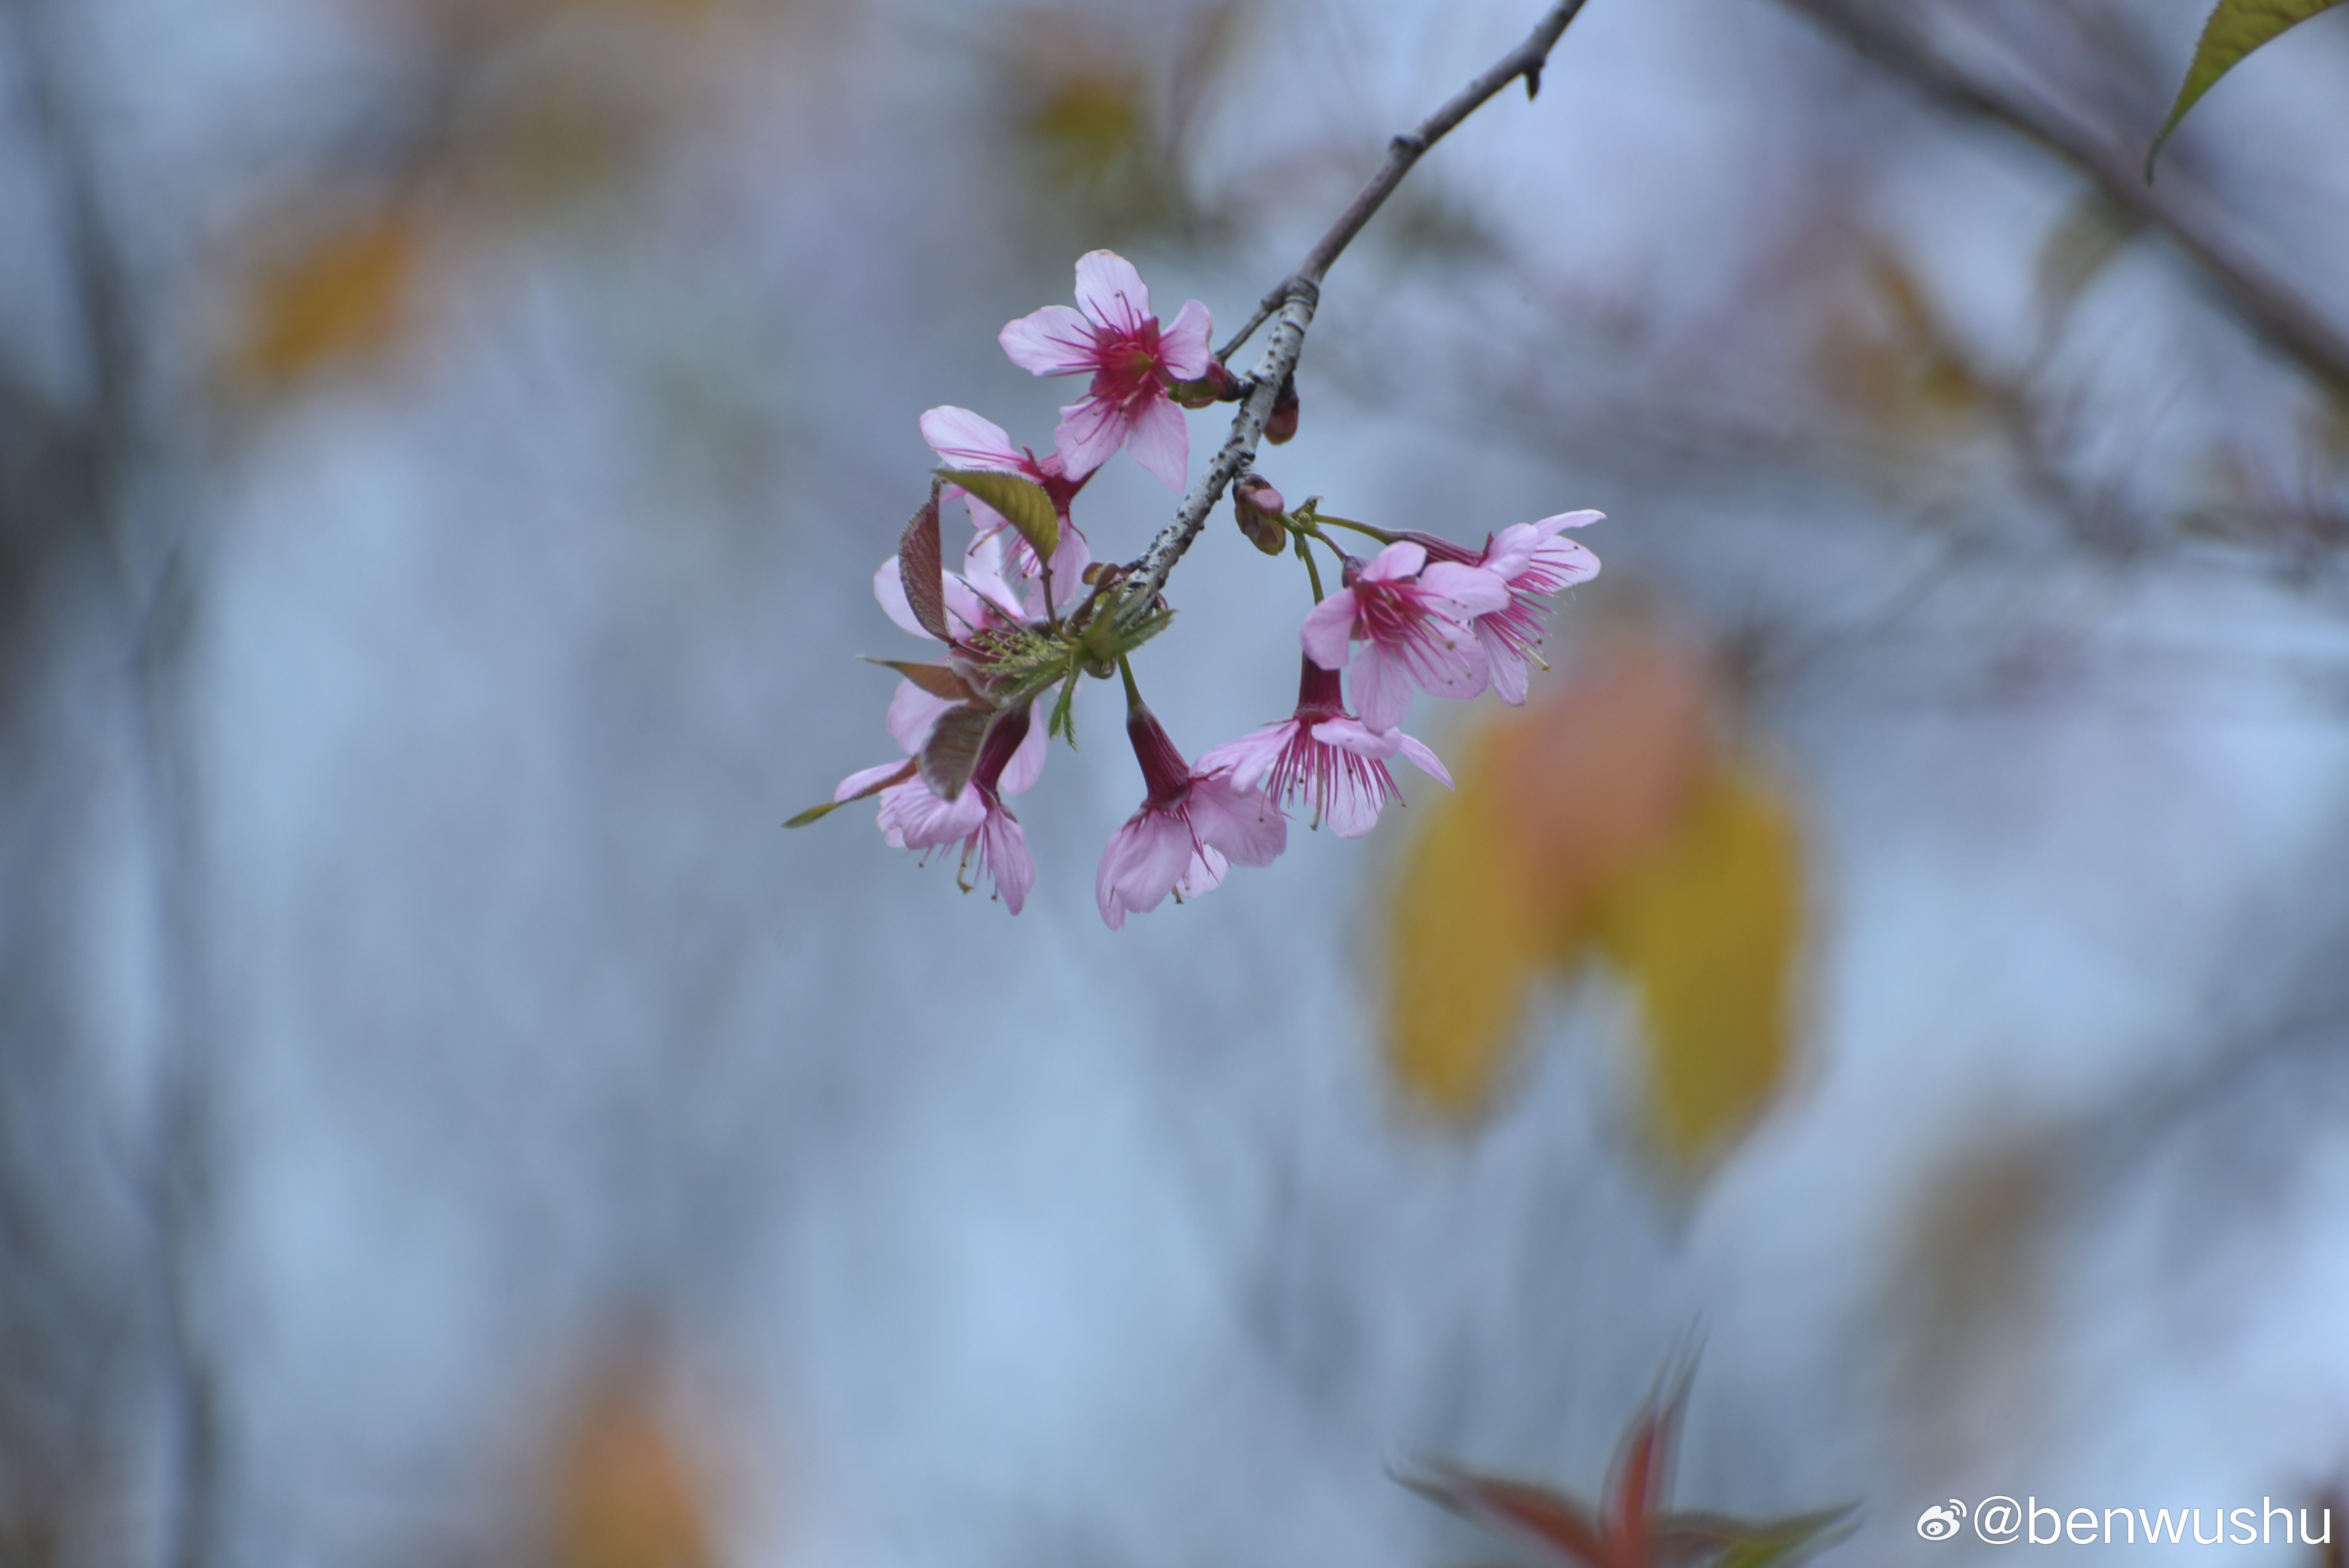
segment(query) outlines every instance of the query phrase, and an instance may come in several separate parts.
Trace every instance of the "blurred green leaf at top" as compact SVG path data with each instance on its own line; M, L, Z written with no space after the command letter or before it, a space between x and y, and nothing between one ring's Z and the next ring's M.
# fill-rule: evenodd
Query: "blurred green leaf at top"
M2170 111L2148 150L2145 170L2147 183L2153 181L2155 161L2167 140L2186 114L2214 84L2244 57L2295 25L2339 4L2342 0L2220 0L2207 22L2187 75Z

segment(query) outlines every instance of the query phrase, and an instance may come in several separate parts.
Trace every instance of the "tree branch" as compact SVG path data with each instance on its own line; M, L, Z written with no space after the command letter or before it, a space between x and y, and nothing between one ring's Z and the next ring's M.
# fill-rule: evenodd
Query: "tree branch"
M1127 624L1146 618L1168 577L1233 480L1255 462L1257 446L1282 385L1297 368L1325 273L1428 150L1510 82L1523 77L1533 97L1549 53L1585 0L1557 0L1527 37L1411 131L1392 138L1386 162L1289 274L1262 300L1249 323L1216 356L1220 361L1237 350L1266 319L1278 316L1274 331L1226 441L1206 472L1143 554L1129 566L1129 586L1123 593L1117 618Z
M2349 391L2349 333L2247 249L2232 242L2206 214L2142 181L2142 150L2051 98L2013 84L1978 79L1944 60L1909 15L1879 0L1783 0L1788 5L1946 104L2005 125L2080 170L2124 211L2163 235L2213 284L2240 318L2271 346L2338 390Z

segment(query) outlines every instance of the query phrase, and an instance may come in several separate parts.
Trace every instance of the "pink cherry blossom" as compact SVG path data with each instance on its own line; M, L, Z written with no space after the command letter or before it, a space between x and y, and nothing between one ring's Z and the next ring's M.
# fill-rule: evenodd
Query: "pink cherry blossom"
M1474 564L1499 578L1509 590L1509 602L1499 610L1477 615L1472 625L1487 656L1493 688L1508 704L1522 705L1527 694L1530 664L1538 662L1549 598L1564 589L1599 575L1599 560L1579 542L1555 537L1564 529L1583 527L1604 519L1601 512L1585 510L1507 528L1488 537L1482 554L1474 554L1460 545L1413 531L1402 537L1426 546L1431 556Z
M1464 699L1481 693L1490 678L1487 654L1468 625L1475 616L1507 606L1510 591L1499 577L1480 568L1442 560L1430 564L1426 546L1407 539L1389 545L1367 564L1348 567L1348 586L1328 596L1307 615L1300 633L1306 654L1325 670L1344 669L1353 640L1366 644L1354 685L1362 724L1377 734L1395 729L1405 716L1414 686L1442 696Z
M1454 781L1430 748L1397 729L1375 733L1343 709L1340 673L1320 667L1309 657L1301 659L1299 696L1293 717L1211 748L1197 760L1200 770L1228 769L1232 784L1245 790L1262 786L1273 801L1309 799L1318 822L1326 820L1340 838L1358 838L1371 831L1386 802L1402 798L1386 761L1399 753L1449 789Z
M1001 535L976 538L965 556L963 573L941 572L943 595L949 629L957 645L976 634L1022 624L1028 618L1023 594L1004 573ZM905 590L900 559L893 554L877 568L873 581L875 598L889 618L916 637L936 644L915 614Z
M1192 769L1146 706L1131 705L1127 727L1148 787L1143 805L1111 837L1097 876L1097 901L1108 928L1121 930L1128 913L1154 911L1169 893L1197 898L1221 882L1229 863L1260 867L1270 863L1286 847L1286 820L1277 806L1260 791L1237 786L1225 769Z
M912 768L911 759L941 714L957 704L929 696L909 681L901 684L890 711L890 732L909 755L909 760L863 769L841 782L833 799L843 802L883 784L876 820L889 844L904 850L931 850L962 841L961 875L973 871L990 876L1009 913L1019 914L1035 881L1035 868L1018 820L1002 803L1002 797L1025 791L1039 779L1048 748L1044 727L1032 724L1028 707L1007 713L988 734L970 782L951 800L938 797Z
M957 468L1014 473L1040 486L1052 501L1061 527L1061 539L1050 563L1054 603L1065 609L1082 597L1082 573L1092 561L1087 542L1071 521L1071 503L1091 475L1070 479L1063 458L1057 451L1039 460L1030 449L1014 446L1002 428L969 410L943 405L924 413L919 425L926 443L948 464ZM975 552L990 538L1008 543L1008 571L1026 582L1041 575L1034 550L1001 513L954 486L947 494L963 494L977 532L970 550Z
M1050 304L1005 325L999 338L1012 362L1038 376L1090 374L1093 378L1086 398L1063 408L1054 441L1069 479L1081 481L1128 443L1138 462L1170 489L1182 490L1187 473L1187 428L1181 410L1167 395L1168 382L1197 379L1207 372L1212 325L1208 308L1195 299L1163 330L1151 310L1147 290L1132 264L1108 250L1096 250L1081 258L1075 267L1078 309Z

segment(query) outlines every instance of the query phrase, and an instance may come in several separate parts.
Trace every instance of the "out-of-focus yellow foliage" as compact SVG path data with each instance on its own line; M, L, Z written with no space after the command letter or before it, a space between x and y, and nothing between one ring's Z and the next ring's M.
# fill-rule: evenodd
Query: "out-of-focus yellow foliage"
M1712 770L1685 821L1648 859L1596 891L1588 909L1588 941L1635 989L1646 1038L1651 1130L1660 1147L1679 1165L1693 1167L1717 1152L1768 1103L1784 1076L1791 1056L1792 985L1801 931L1801 863L1795 822L1775 791L1751 766L1732 765ZM1566 955L1578 957L1582 944L1570 940Z
M378 354L396 337L415 279L421 244L417 218L399 205L388 205L315 234L262 268L254 283L228 366L233 378L248 389L268 390L285 387L326 367Z
M699 1568L714 1561L704 1519L704 1503L695 1473L658 1408L653 1381L639 1367L626 1365L605 1376L564 1431L554 1476L552 1561L562 1568Z
M1792 1056L1793 990L1803 927L1800 837L1790 810L1756 767L1723 755L1715 741L1714 697L1702 665L1660 636L1621 635L1592 653L1540 706L1490 729L1474 745L1452 800L1434 802L1406 857L1388 921L1386 1052L1397 1082L1414 1101L1449 1121L1465 1122L1491 1105L1516 1053L1526 1001L1546 976L1573 976L1593 957L1613 969L1639 1001L1651 1130L1657 1150L1682 1170L1699 1167L1753 1119L1782 1083Z
M1112 234L1192 230L1206 222L1194 199L1184 159L1191 124L1229 63L1247 13L1242 0L1215 0L1190 15L1170 57L1164 46L1103 25L1093 8L1056 5L1039 7L1016 19L1013 35L1019 41L999 56L1011 101L1020 106L1010 129L1046 184L1094 231Z
M1457 777L1461 794L1454 803L1434 804L1406 860L1392 906L1388 951L1387 1050L1395 1078L1418 1101L1449 1119L1464 1120L1485 1108L1514 1050L1527 989L1541 967L1548 947L1528 860L1510 841L1510 821L1493 803L1507 734L1495 729L1481 737L1475 753Z
M1923 285L1898 257L1879 246L1870 249L1856 282L1837 300L1838 308L1827 318L1817 351L1821 381L1834 397L1872 422L1927 434L1940 433L1956 420L1988 411L1999 401L1998 390L1983 382L1930 304Z
M285 394L326 370L361 366L396 345L409 323L417 280L428 263L483 229L555 215L585 200L626 191L676 126L726 100L719 87L734 59L768 57L734 45L764 12L800 24L829 15L833 0L349 0L355 8L378 10L409 36L411 92L345 136L340 160L309 173L280 200L285 235L239 247L228 285L236 321L221 359L222 377L240 393Z

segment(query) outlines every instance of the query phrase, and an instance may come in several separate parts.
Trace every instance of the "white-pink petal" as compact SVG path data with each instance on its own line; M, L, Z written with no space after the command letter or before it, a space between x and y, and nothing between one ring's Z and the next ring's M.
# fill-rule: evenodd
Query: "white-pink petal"
M1379 731L1397 729L1408 712L1415 683L1404 659L1397 653L1375 643L1366 645L1362 655L1353 665L1352 693L1361 723L1369 729Z
M1180 820L1145 806L1114 832L1105 851L1097 877L1097 903L1109 929L1122 930L1127 913L1149 913L1180 883L1188 895L1206 890L1193 873L1200 870L1190 830ZM1220 878L1220 869L1209 866L1204 886L1212 887Z
M1454 789L1454 780L1444 764L1430 748L1415 738L1395 731L1401 753L1423 771L1441 783L1448 789Z
M1093 326L1077 310L1054 304L1005 325L999 336L999 344L1015 365L1038 376L1091 373L1096 368L1097 354Z
M1037 877L1034 861L1025 843L1024 831L1014 817L999 808L988 810L980 828L982 859L1009 913L1019 915Z
M926 444L952 466L968 469L1016 470L1022 467L1026 456L1011 442L1006 430L974 412L953 406L943 406L926 411L920 418L920 429Z
M1506 608L1512 600L1506 580L1485 568L1442 561L1426 567L1419 579L1422 592L1450 602L1460 612L1458 618L1464 621L1475 615L1488 614Z
M1087 591L1082 575L1092 561L1084 537L1064 521L1060 542L1049 564L1054 607L1063 614L1081 602Z
M1093 472L1117 452L1124 438L1127 425L1120 411L1106 402L1091 398L1061 408L1061 419L1054 433L1056 449L1063 459L1063 472L1070 480L1081 480Z
M942 714L959 704L954 699L934 696L908 679L901 680L889 707L886 723L889 733L905 753L911 755L918 751Z
M1393 729L1373 731L1355 718L1340 716L1315 725L1311 738L1320 743L1366 758L1381 760L1395 755L1400 748L1401 731Z
M1249 734L1208 748L1197 759L1195 769L1203 776L1223 772L1240 789L1253 789L1277 763L1287 746L1297 721L1292 719L1260 728Z
M878 820L890 845L903 849L933 848L964 840L982 823L988 810L981 791L975 788L966 789L952 801L939 799L918 776L882 792Z
M1122 256L1104 248L1085 253L1075 264L1075 296L1081 310L1092 322L1125 334L1136 333L1152 315L1148 292L1136 269Z
M1188 300L1173 322L1162 327L1160 340L1160 358L1170 377L1179 380L1195 380L1206 375L1211 357L1212 319L1207 307L1201 301Z
M903 585L899 559L895 554L882 563L874 577L874 590L876 600L892 621L909 633L926 641L936 642L923 627L912 610Z
M1506 702L1513 706L1523 706L1529 690L1530 671L1526 659L1516 651L1480 618L1475 624L1475 635L1485 655L1492 689Z
M858 770L843 780L836 788L833 799L835 802L847 800L884 779L903 770L905 765L903 760Z
M1375 582L1406 580L1419 576L1426 562L1426 552L1423 546L1407 540L1399 541L1385 547L1359 573L1358 580Z
M1269 865L1286 847L1286 818L1277 804L1260 791L1238 787L1227 775L1209 775L1194 779L1186 808L1199 840L1223 853L1231 863L1255 867Z
M1170 490L1182 491L1187 480L1188 428L1181 408L1162 395L1145 398L1133 417L1127 447L1136 460Z
M1575 541L1555 540L1543 546L1536 554L1535 561L1553 574L1564 579L1560 586L1568 586L1595 578L1600 573L1600 562L1594 552Z
M1564 514L1558 514L1541 520L1533 526L1543 531L1545 539L1561 529L1578 529L1604 520L1604 512L1586 509Z
M1354 590L1342 589L1326 598L1307 614L1299 632L1304 652L1319 668L1342 671L1348 663L1350 643L1357 614Z
M965 553L961 583L949 574L944 587L950 621L959 617L978 627L988 606L1004 618L1018 620L1025 618L1024 595L1005 573L1005 535L999 532L977 535Z
M1035 699L1028 732L1001 771L997 786L999 795L1017 795L1031 788L1040 777L1050 748L1045 715L1049 713L1057 686L1039 694Z

